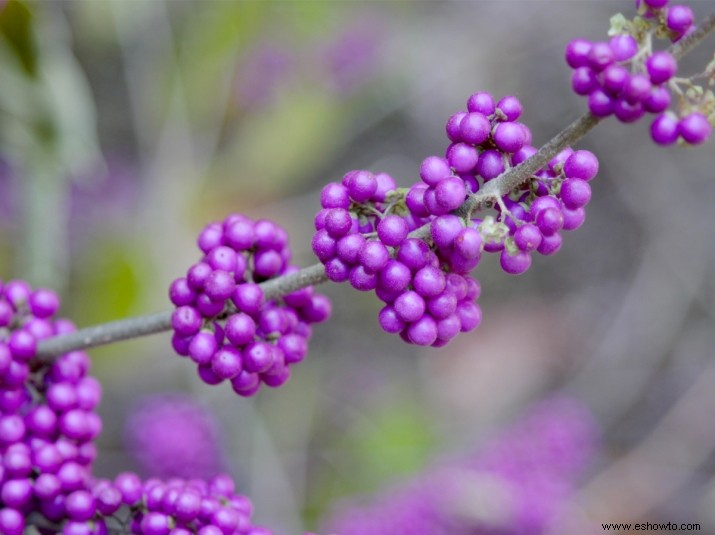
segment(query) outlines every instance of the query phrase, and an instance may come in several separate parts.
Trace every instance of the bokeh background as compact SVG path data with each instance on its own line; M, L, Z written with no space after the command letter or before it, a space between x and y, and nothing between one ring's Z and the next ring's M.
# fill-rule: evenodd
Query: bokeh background
M377 327L378 300L345 286L325 285L335 307L331 323L316 328L308 360L296 367L289 385L249 400L199 382L193 365L173 354L166 334L92 350L94 372L105 388L98 474L109 477L127 469L155 472L181 470L201 456L199 471L228 470L254 502L257 520L283 535L314 531L384 535L455 533L599 533L603 522L700 522L702 533L715 533L715 245L713 144L696 149L658 148L649 141L646 121L630 126L606 120L578 146L594 151L602 162L585 226L566 236L560 254L536 259L528 274L513 278L500 271L497 258L484 258L476 273L482 285L483 325L440 350L410 347ZM571 93L562 49L572 37L604 38L611 14L633 12L632 1L507 1L433 2L108 0L23 2L9 0L0 13L0 277L20 277L61 290L64 312L81 326L169 308L166 287L200 256L193 240L204 224L233 212L275 219L289 231L297 264L315 263L309 246L320 188L356 167L391 173L402 187L416 181L420 160L445 149L444 122L477 90L519 97L538 146L585 110L584 102ZM186 433L172 442L186 462L160 467L147 452L176 428ZM682 63L681 72L698 72L714 54L712 38ZM471 527L432 528L426 519L435 509ZM446 505L421 491L451 488ZM714 7L712 0L689 3L700 16ZM385 527L406 510L426 515ZM373 525L348 531L369 516Z

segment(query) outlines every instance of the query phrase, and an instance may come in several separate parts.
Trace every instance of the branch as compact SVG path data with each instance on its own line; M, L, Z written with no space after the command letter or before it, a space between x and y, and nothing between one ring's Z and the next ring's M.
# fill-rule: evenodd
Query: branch
M470 196L455 213L463 217L468 217L477 209L482 208L497 197L504 196L516 187L524 183L564 148L577 142L599 123L599 119L587 112L566 127L547 143L532 157L484 185L480 191ZM42 362L51 362L54 357L75 350L84 349L170 330L172 312L169 311L111 322L79 330L73 333L44 340L39 344L37 355ZM273 299L305 287L322 283L327 281L323 266L319 263L291 274L259 284L268 298ZM677 59L684 57L700 44L715 28L715 11L703 19L695 32L671 46L668 50ZM414 236L424 236L428 231L427 225L410 234Z
M73 333L48 339L41 342L38 347L37 356L42 362L51 362L54 357L74 350L90 348L115 342L163 332L171 329L171 318L173 311L158 313L114 321L79 330ZM274 299L308 286L322 283L327 281L322 264L316 264L294 273L264 282L259 285L262 289L267 299Z
M537 171L547 165L549 161L566 147L575 143L583 137L601 121L587 112L560 132L546 144L534 155L517 166L510 169L495 179L488 182L476 193L470 196L456 212L459 216L468 217L477 209L482 208L489 202L498 197L502 197L507 194L513 189L527 181Z
M715 12L712 12L702 20L697 26L695 31L691 34L685 37L670 47L668 51L677 59L683 58L699 45L715 27Z

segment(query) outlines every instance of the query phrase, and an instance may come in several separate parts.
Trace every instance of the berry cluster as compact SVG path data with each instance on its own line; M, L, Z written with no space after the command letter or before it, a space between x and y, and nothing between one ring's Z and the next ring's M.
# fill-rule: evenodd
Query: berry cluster
M172 317L173 346L178 354L190 357L198 366L198 374L204 382L214 385L229 379L235 392L242 396L253 396L263 383L271 387L282 386L290 377L290 365L302 361L305 357L311 332L310 324L324 321L330 316L331 304L327 298L308 287L278 299L266 300L259 283L298 270L290 264L291 252L285 230L269 220L254 221L240 214L232 214L220 223L211 223L204 228L198 238L198 245L204 254L203 258L188 269L186 277L175 279L169 290L170 299L176 307Z
M101 397L101 386L94 378L88 377L89 357L83 352L77 351L60 356L52 365L46 366L33 360L38 342L46 338L71 332L74 328L70 321L51 318L59 308L59 299L54 292L44 289L33 290L26 281L14 280L0 286L0 454L2 469L0 473L0 532L11 535L22 533L27 513L37 511L47 517L72 517L77 499L75 494L86 486L96 451L93 441L101 431L102 421L94 411Z
M651 137L658 145L670 145L681 139L685 143L693 145L701 144L709 138L715 118L715 98L712 93L693 83L693 78L676 78L677 60L667 51L653 49L653 37L676 41L694 30L694 15L689 7L681 5L668 6L668 0L638 0L638 16L629 21L621 14L612 18L609 42L592 42L582 39L575 39L566 47L565 60L573 70L571 81L573 92L588 97L589 112L600 118L615 115L620 122L629 123L637 121L647 113L657 114L651 125ZM670 110L672 95L676 95L675 109ZM705 73L712 77L712 72Z
M248 498L235 492L234 483L231 478L225 475L218 475L208 481L200 480L186 480L175 478L165 482L157 479L150 479L143 483L134 473L122 473L115 478L114 482L104 481L94 486L101 488L103 492L114 496L114 502L130 508L131 514L128 523L132 533L142 535L272 535L272 530L251 524L252 504Z
M441 268L439 258L430 245L421 239L408 237L410 231L421 225L423 218L416 216L407 209L403 190L397 190L393 178L383 173L375 175L368 171L347 172L341 183L331 183L325 186L321 194L322 209L315 217L316 232L312 241L312 249L325 266L327 277L334 282L349 281L354 288L361 291L375 290L377 296L386 304L379 314L380 325L388 333L399 333L406 342L426 346L442 346L460 332L474 329L481 321L481 311L474 301L479 295L480 289L478 283L462 274L447 272Z
M312 241L313 251L324 265L328 278L336 282L349 281L354 288L363 291L374 290L385 305L379 314L379 323L386 332L399 334L405 341L419 345L443 346L461 331L473 330L481 322L481 310L474 301L480 296L480 285L468 275L477 267L483 251L501 253L501 265L508 274L523 273L531 264L530 252L552 255L561 247L560 230L573 230L583 223L591 192L588 182L598 171L598 161L591 152L566 149L523 185L505 196L488 200L497 214L478 218L458 213L467 196L478 192L484 184L524 161L538 151L531 144L531 133L527 126L517 121L523 112L517 97L507 96L496 102L491 94L479 91L467 100L467 110L451 115L445 127L450 142L445 158L432 156L425 159L420 168L421 181L407 189L398 189L393 178L384 173L375 175L367 171L351 171L343 177L342 183L328 183L321 192L321 209L315 217L316 232Z
M109 529L125 527L140 535L271 535L268 529L250 525L251 503L246 497L235 494L233 483L227 476L218 476L209 481L172 479L166 483L153 479L142 483L138 476L128 473L121 474L113 481L93 478L92 466L97 454L95 440L102 428L102 420L95 410L101 399L101 386L96 379L88 375L90 363L87 353L76 351L62 355L47 365L34 358L38 341L72 332L76 329L69 320L53 318L60 304L56 293L43 289L34 290L25 281L15 280L0 284L0 532L4 535L21 535L29 524L35 525L43 533L61 533L65 535L106 534Z

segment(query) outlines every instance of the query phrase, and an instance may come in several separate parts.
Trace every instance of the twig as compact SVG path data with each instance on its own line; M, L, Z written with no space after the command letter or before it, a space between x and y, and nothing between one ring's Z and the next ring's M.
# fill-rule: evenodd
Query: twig
M484 185L480 191L470 196L455 213L463 217L469 217L475 210L483 207L498 197L508 194L511 190L529 180L533 174L543 167L564 148L577 142L599 123L599 119L587 112L570 124L547 143L535 154L527 160ZM166 331L171 328L171 311L111 322L79 330L77 332L44 340L38 345L38 358L47 363L60 354L75 350L88 348ZM319 284L327 281L323 266L319 263L291 274L265 282L260 285L268 297L272 299L311 285ZM687 37L670 47L669 51L679 60L700 44L715 27L715 11L702 20L697 30ZM424 235L426 226L410 234L415 236Z

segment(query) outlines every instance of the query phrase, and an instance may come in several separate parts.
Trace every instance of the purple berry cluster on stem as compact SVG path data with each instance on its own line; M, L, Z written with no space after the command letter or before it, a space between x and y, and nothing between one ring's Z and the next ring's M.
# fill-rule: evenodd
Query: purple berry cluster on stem
M265 219L254 221L240 214L232 214L222 222L208 224L199 235L197 242L204 255L202 259L188 269L186 276L175 280L170 287L169 296L175 307L171 320L174 333L172 344L178 354L189 357L197 364L199 377L208 384L215 385L229 379L234 391L241 396L251 396L257 393L262 383L272 387L279 387L288 381L291 373L290 366L305 359L311 334L311 324L325 321L331 314L330 300L309 286L275 299L267 300L259 283L298 271L297 267L290 265L291 254L286 231L275 223Z
M478 265L483 252L500 252L502 269L511 274L523 273L530 265L533 250L545 255L555 254L561 246L560 231L577 229L585 219L584 208L591 196L589 182L598 171L598 161L591 152L565 149L521 186L491 201L496 214L479 217L458 215L466 200L486 184L536 154L529 128L518 120L524 110L516 96L505 96L497 102L490 93L477 92L468 99L466 109L451 116L445 127L450 143L444 157L430 156L422 162L419 173L421 181L408 188L397 188L394 179L385 173L373 174L365 170L347 172L341 183L328 183L321 192L321 209L315 217L316 232L312 241L313 251L325 267L327 277L334 282L348 281L357 290L374 292L386 305L379 311L379 323L386 332L398 334L408 343L437 347L444 346L460 332L470 331L480 325L482 313L475 301L480 295L480 284L469 275Z
M670 145L678 141L692 145L702 144L709 138L715 118L715 97L712 91L693 83L698 76L687 78L676 78L678 67L677 59L668 51L654 49L656 39L676 42L695 31L694 16L690 8L683 5L668 5L668 0L638 0L638 15L630 21L620 14L611 19L610 38L608 42L593 42L576 38L568 44L565 54L566 61L573 70L571 81L573 92L588 98L589 111L600 119L614 114L619 121L626 123L636 122L647 113L656 115L650 126L651 139L659 145ZM711 64L702 75L711 78L715 73L715 66Z
M313 252L325 266L326 275L334 282L348 282L359 291L373 291L385 305L379 313L379 323L386 332L399 334L407 343L438 347L444 345L460 332L474 329L481 320L481 310L474 302L480 294L479 284L463 274L441 270L439 258L429 244L418 238L409 237L410 232L422 226L427 219L411 211L409 207L412 201L405 191L397 189L393 178L384 173L374 174L366 170L348 172L340 183L330 183L323 188L321 195L322 210L315 217L316 232L312 241ZM459 205L467 193L461 189Z
M31 524L43 533L61 533L65 535L103 535L111 531L144 535L270 535L271 531L251 523L252 506L247 497L235 493L233 481L226 475L218 475L209 480L195 479L148 480L144 482L134 473L122 473L112 481L94 477L93 466L97 453L95 441L102 429L102 421L96 409L101 400L102 391L100 383L89 375L90 361L86 352L74 351L61 355L49 364L35 358L38 341L76 331L71 321L53 318L60 306L59 298L52 290L33 289L26 281L13 280L6 283L0 282L0 532L4 535L21 535Z

